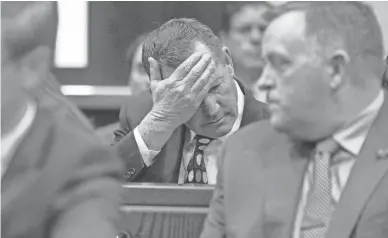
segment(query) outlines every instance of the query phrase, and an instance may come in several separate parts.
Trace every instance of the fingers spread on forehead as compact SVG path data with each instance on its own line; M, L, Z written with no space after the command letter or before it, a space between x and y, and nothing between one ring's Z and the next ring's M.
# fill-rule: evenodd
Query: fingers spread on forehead
M212 59L211 63L209 63L204 71L197 80L193 81L192 88L191 86L191 91L195 94L200 94L198 93L204 92L206 95L214 83L214 76L215 68L215 63Z
M186 76L183 81L186 84L190 87L194 85L195 82L199 80L204 73L205 73L212 61L211 56L212 55L206 54L201 58L201 59L190 71Z
M174 74L176 79L181 80L185 78L185 77L192 69L201 59L202 58L202 54L198 52L196 52L189 57L181 64L180 64L174 72L173 74Z

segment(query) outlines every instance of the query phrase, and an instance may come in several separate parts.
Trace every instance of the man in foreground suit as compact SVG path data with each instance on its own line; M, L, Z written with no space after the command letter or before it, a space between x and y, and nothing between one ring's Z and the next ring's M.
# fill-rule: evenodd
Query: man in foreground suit
M210 211L201 238L219 238L223 237L244 238L254 237L271 238L325 238L386 238L388 230L388 104L381 86L383 48L381 30L371 8L359 2L314 2L289 11L275 19L268 27L263 37L263 55L267 63L259 83L261 88L268 91L268 101L271 116L269 122L255 123L239 131L226 142L219 161L219 173Z
M2 3L2 15L3 27L2 31L7 31L7 35L2 36L3 42L13 46L2 52L3 59L7 57L7 54L17 55L32 47L35 47L38 42L42 46L55 50L58 24L58 13L56 3L51 3L52 7L46 7L50 4L32 4L29 2L13 2L11 3ZM33 88L37 93L41 93L44 97L48 99L47 103L59 103L63 107L67 107L69 113L84 124L85 129L93 130L93 127L83 113L74 105L69 102L62 93L60 89L60 84L51 71L47 71L47 75L36 80L31 77L28 79L26 87ZM48 49L44 49L33 56L39 57L43 60L48 57L53 55ZM46 67L51 67L51 61ZM51 9L56 9L55 11Z
M2 145L1 164L1 191L2 195L1 208L1 237L10 238L32 237L36 238L51 237L55 238L76 237L80 238L113 237L118 233L114 223L117 218L120 190L121 163L119 158L110 148L106 148L85 124L74 112L75 106L69 107L69 103L47 94L47 88L42 88L42 81L49 75L52 56L49 42L56 33L55 27L46 27L54 22L52 18L55 7L54 2L2 2L1 36L2 44L2 55L1 76L2 80L1 97L1 141ZM29 30L21 32L19 27ZM26 29L25 24L31 26Z
M205 183L214 184L217 171L214 156L219 146L225 138L240 128L254 121L258 121L267 117L266 104L256 101L240 82L234 79L234 68L228 48L222 46L219 40L209 28L196 20L183 18L170 20L148 35L143 45L143 64L151 80L151 92L145 92L138 96L129 98L127 104L122 107L120 114L120 129L115 132L116 147L126 163L127 171L126 181L185 183Z

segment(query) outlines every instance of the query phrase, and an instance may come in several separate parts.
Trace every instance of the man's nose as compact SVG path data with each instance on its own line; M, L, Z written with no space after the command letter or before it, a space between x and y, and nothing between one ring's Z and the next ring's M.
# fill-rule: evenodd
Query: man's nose
M257 27L252 27L250 37L251 42L255 45L261 45L262 33Z
M217 116L218 112L220 108L220 106L217 102L216 98L214 97L206 97L203 102L203 106L202 108L205 115L210 117Z
M271 90L274 86L275 83L273 78L269 73L268 67L265 67L261 75L261 76L258 81L257 85L259 89L259 90L263 91L267 91Z

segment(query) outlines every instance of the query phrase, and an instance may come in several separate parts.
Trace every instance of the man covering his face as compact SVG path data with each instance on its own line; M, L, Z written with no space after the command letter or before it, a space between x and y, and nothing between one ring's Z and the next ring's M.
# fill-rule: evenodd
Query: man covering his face
M146 37L143 46L143 65L151 80L151 94L145 93L138 98L131 98L121 111L121 129L115 132L118 149L127 162L128 181L176 182L201 183L215 182L216 166L207 149L209 144L217 144L237 130L253 121L261 120L266 117L266 109L264 104L255 101L240 82L234 78L234 67L228 48L222 45L218 37L206 26L195 19L171 19ZM128 154L127 149L135 144L139 154Z

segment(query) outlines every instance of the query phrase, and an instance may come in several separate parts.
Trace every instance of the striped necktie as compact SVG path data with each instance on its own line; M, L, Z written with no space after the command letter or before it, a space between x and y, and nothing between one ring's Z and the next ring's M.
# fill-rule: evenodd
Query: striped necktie
M208 179L207 174L206 167L204 159L204 151L207 145L211 142L211 138L198 135L196 135L193 140L195 143L195 147L194 152L190 159L186 169L185 179L185 183L206 184L208 183Z
M300 234L302 238L324 238L328 228L335 205L331 192L332 187L329 170L330 168L331 158L338 152L340 147L334 140L331 139L318 143L314 152L313 169L313 179L311 188L307 197Z

